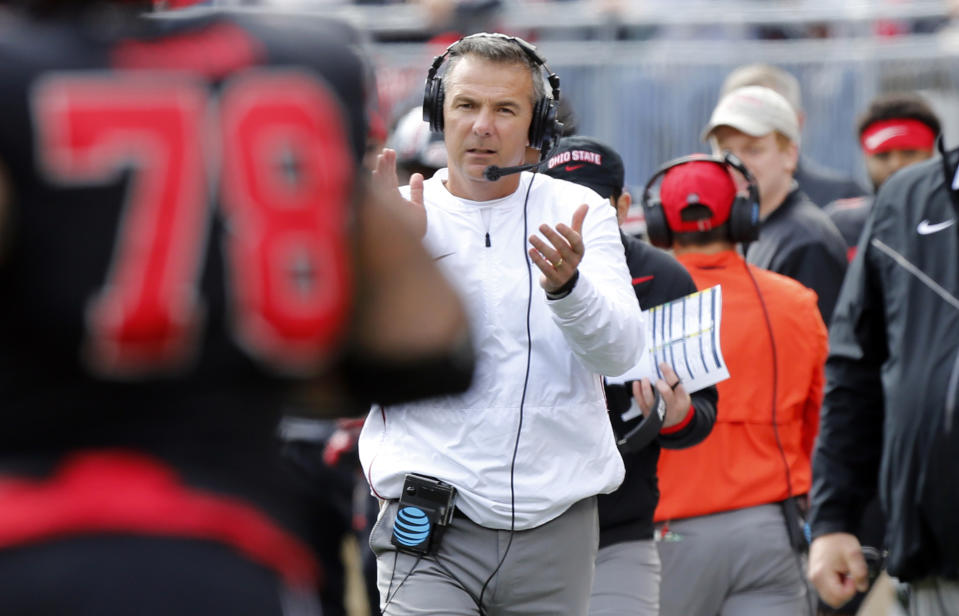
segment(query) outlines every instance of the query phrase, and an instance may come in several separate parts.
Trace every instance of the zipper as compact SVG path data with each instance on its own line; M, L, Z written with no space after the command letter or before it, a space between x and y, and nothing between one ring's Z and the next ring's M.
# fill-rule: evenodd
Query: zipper
M480 213L485 229L485 239L484 244L487 248L491 247L491 239L490 232L492 212L492 206L480 206Z

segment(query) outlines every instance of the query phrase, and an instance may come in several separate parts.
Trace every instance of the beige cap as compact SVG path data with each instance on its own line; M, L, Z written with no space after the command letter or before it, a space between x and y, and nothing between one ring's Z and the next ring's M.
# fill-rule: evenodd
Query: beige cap
M746 86L732 91L720 100L713 112L709 122L702 134L702 140L706 141L716 127L729 126L754 137L764 136L777 130L798 145L800 141L800 130L796 113L784 97L771 89L760 86Z

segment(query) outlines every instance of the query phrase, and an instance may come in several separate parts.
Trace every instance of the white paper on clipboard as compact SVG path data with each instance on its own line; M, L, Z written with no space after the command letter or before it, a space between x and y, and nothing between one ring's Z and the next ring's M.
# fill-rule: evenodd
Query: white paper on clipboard
M648 377L653 381L663 377L658 367L660 363L668 363L680 378L687 392L692 393L729 378L729 374L720 345L720 328L722 312L722 300L721 287L717 285L643 311L646 318L646 348L638 364L623 375L606 378L607 383L616 384Z

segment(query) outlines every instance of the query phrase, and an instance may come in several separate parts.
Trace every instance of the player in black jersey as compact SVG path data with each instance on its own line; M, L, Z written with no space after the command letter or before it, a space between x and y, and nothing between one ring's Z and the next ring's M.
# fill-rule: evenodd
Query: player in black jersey
M284 400L343 366L335 388L361 384L361 397L391 401L466 388L472 369L464 310L402 218L404 205L367 188L358 169L365 135L362 65L342 24L212 13L178 20L141 19L134 4L47 2L38 13L0 18L0 607L3 615L313 614L316 564L299 536L298 508L276 470L275 425Z
M604 384L610 420L618 439L626 470L624 481L615 492L598 496L598 508L600 533L595 575L590 601L590 615L631 614L638 616L659 613L661 565L654 539L653 515L660 498L657 469L661 448L680 449L696 445L708 436L716 420L717 389L714 385L688 395L670 368L665 380L652 384L645 378L639 383L642 396L635 399L648 416L654 388L668 387L674 382L662 428L644 444L638 427L641 418L628 419L633 395L632 384ZM608 145L591 137L578 135L565 137L559 141L543 173L589 187L608 200L616 210L620 226L625 222L632 198L625 190L625 173L621 155ZM621 231L621 236L636 298L644 310L678 299L697 290L688 271L673 256Z

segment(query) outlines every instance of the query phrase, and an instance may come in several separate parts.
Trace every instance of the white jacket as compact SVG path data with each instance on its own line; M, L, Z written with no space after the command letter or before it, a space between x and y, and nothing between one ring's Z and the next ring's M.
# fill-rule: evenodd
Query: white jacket
M486 528L511 528L511 465L518 430L519 440L513 476L516 530L529 529L548 522L585 497L613 491L622 481L624 469L608 419L600 374L618 376L636 364L644 343L642 316L632 288L613 207L595 192L570 182L524 172L517 191L506 198L478 203L450 195L442 181L447 176L444 168L424 184L428 229L423 242L463 297L470 315L478 363L472 387L466 393L380 409L372 409L359 440L360 458L374 494L387 499L399 498L405 473L414 472L437 477L458 488L457 506L471 519ZM573 213L582 202L591 205L581 230L586 247L577 284L569 296L549 302L539 282L540 270L528 259L529 238L543 224L571 223ZM531 181L526 220L524 230L524 200ZM527 337L527 302L530 333Z

